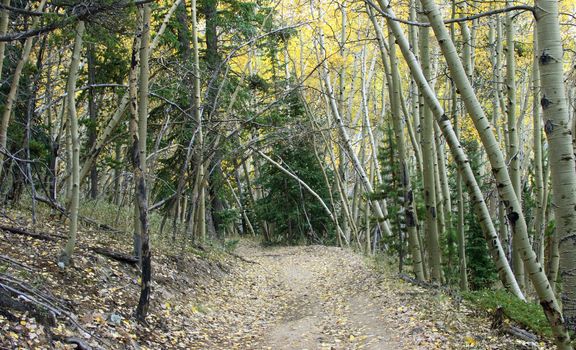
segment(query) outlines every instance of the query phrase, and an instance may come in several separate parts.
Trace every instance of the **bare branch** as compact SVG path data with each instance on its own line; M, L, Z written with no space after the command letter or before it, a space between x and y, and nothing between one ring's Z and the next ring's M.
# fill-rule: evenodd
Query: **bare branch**
M445 24L456 23L468 21L484 17L491 16L502 13L514 11L528 11L534 13L534 7L526 5L518 5L484 12L478 14L445 20L444 21ZM377 5L373 1L369 0L365 0L366 3L377 11L381 15L386 18L397 22L413 26L422 27L430 27L430 23L426 22L420 22L401 19L390 15L384 11Z
M132 2L124 3L120 2L105 6L94 8L95 7L83 6L80 10L80 6L76 6L72 11L73 15L63 20L51 23L43 27L21 32L11 33L0 37L0 42L9 42L45 34L74 23L80 20L88 21L96 15L105 12L115 11L124 8L135 5L140 5L157 1L155 0L139 0ZM43 13L39 12L35 12L26 11L34 14L35 16Z

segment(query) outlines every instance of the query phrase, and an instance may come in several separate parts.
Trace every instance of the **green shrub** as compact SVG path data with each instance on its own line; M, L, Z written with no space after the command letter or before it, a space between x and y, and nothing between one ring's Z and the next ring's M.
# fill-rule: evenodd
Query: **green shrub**
M504 290L481 290L477 291L467 292L462 294L463 298L470 301L481 308L493 313L498 307L502 307L505 315L509 318L523 327L528 329L542 336L548 337L552 337L552 332L546 318L540 305L534 302L524 302Z

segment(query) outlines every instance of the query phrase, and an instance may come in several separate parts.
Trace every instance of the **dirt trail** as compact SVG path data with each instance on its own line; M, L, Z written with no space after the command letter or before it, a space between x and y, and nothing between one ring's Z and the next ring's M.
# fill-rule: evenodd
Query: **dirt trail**
M316 246L300 247L278 248L269 254L263 253L254 247L241 249L241 254L256 260L278 279L278 287L287 294L280 319L268 328L261 344L262 348L279 349L352 349L358 348L371 349L399 349L401 345L386 322L376 311L375 301L365 290L370 286L369 273L361 259L357 255L349 254L340 249Z
M200 336L200 346L223 349L370 349L376 350L399 349L404 347L393 327L379 310L386 297L382 293L370 294L369 290L378 290L378 279L373 271L367 267L361 256L340 248L319 246L263 248L254 243L242 241L235 253L253 263L243 263L240 271L235 271L235 289L222 298L216 297L204 304L207 319L225 329L220 336L208 335Z
M240 257L227 278L210 286L205 300L197 299L192 307L200 310L189 321L189 330L194 329L194 337L191 349L296 349L322 349L333 350L356 349L383 350L394 349L526 349L525 344L517 344L516 340L503 337L489 329L490 320L437 290L423 289L401 281L392 273L377 272L369 266L367 259L346 249L320 246L263 248L252 242L242 240L235 252Z

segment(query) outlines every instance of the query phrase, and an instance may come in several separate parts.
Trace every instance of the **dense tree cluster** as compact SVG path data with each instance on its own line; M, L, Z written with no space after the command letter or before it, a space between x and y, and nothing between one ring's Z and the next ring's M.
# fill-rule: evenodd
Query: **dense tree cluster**
M417 280L459 285L461 289L504 288L521 300L537 297L549 321L560 349L571 349L569 331L576 331L576 185L574 96L573 3L535 0L534 4L419 0L391 4L383 0L316 2L228 0L92 1L1 0L0 13L0 106L0 196L4 206L29 206L34 220L40 204L60 212L69 225L69 236L57 263L64 269L73 259L82 207L104 203L121 211L130 207L129 221L113 223L133 235L133 253L140 263L142 292L136 314L144 322L151 292L153 243L157 238L202 245L238 235L262 236L267 243L316 243L354 247L368 254L385 254L398 258L400 270L410 270Z

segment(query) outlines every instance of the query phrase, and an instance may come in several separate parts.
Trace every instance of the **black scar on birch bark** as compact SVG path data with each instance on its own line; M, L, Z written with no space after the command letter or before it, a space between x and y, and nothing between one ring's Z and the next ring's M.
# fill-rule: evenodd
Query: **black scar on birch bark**
M556 320L560 322L560 323L564 323L564 321L562 315L558 313L556 309L555 309L552 301L548 301L544 300L540 302L545 314L547 315L547 319L552 320ZM557 341L561 343L565 341L567 337L560 335L556 337Z
M540 64L542 65L546 65L548 64L554 60L552 56L548 55L548 54L545 49L539 59Z
M545 95L543 95L540 102L543 109L544 111L552 105L552 101L548 99Z
M550 135L553 132L554 126L553 122L550 120L546 120L544 127L544 128L546 135Z

